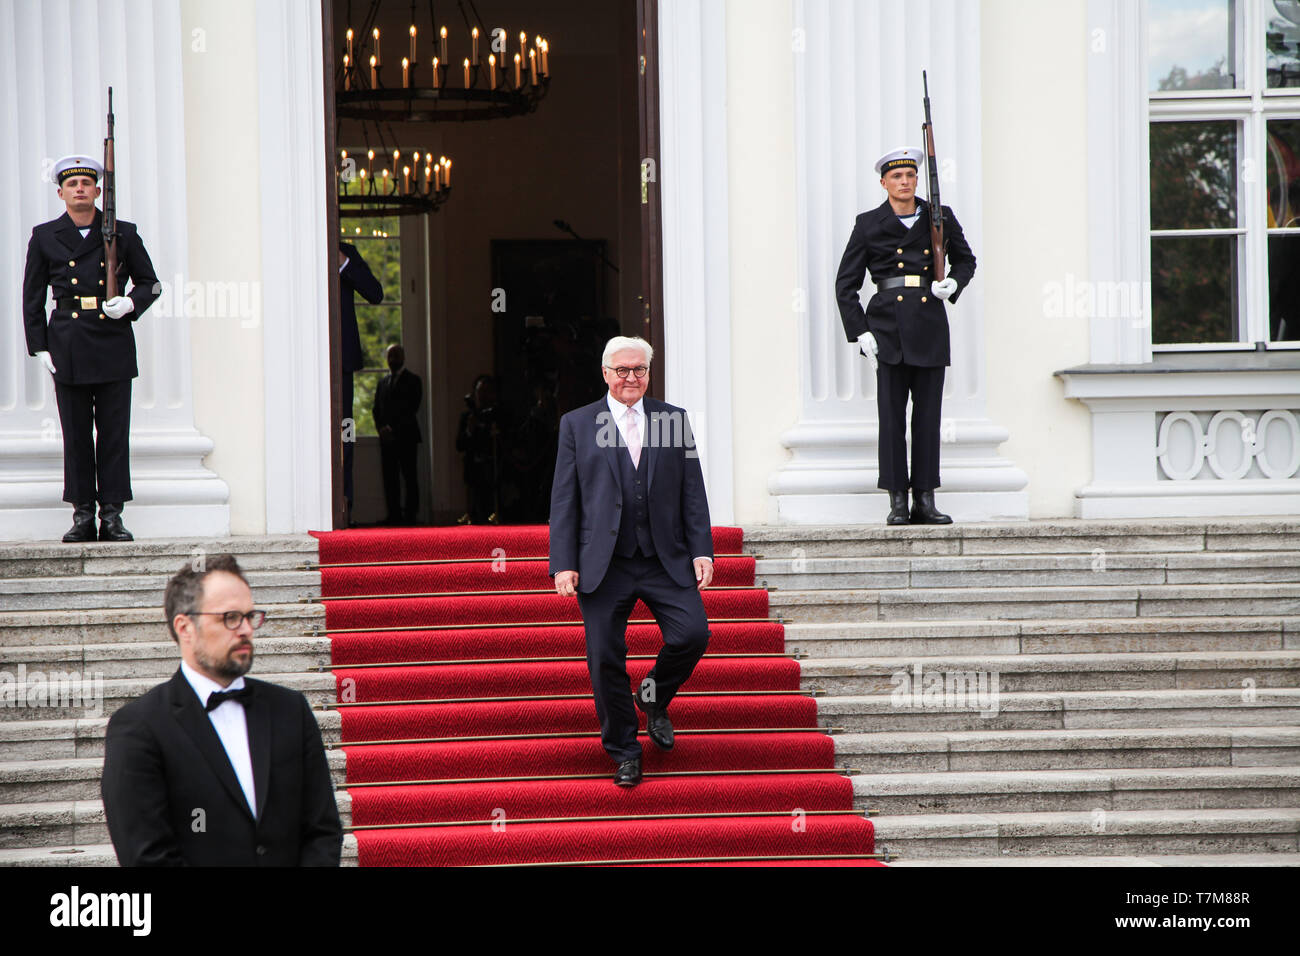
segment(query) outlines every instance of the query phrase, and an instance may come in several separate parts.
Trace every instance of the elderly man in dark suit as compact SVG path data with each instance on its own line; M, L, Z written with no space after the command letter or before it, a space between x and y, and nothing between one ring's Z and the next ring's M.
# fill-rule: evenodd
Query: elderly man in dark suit
M35 226L28 247L23 286L23 313L28 351L53 375L64 444L64 500L74 505L74 522L63 542L95 541L95 502L99 502L99 541L133 541L122 520L123 503L132 499L129 466L129 441L132 379L138 376L133 324L160 295L152 263L133 223L117 219L118 287L124 290L129 278L131 291L107 299L103 213L95 206L103 167L91 157L74 155L57 160L53 171L66 212L57 219ZM46 316L47 288L53 292L53 310Z
M265 612L254 609L251 592L235 558L219 554L188 565L170 580L165 593L165 609L172 637L179 644L182 661L176 676L118 710L108 723L101 788L109 832L121 865L276 866L337 866L341 858L342 830L319 728L305 697L299 692L245 677L253 662L252 632L264 622Z
M601 362L609 393L561 418L550 512L550 571L558 594L577 596L585 627L588 664L604 748L618 766L613 782L629 788L641 781L641 755L634 704L647 714L647 736L663 751L675 745L667 707L704 652L710 635L700 592L713 578L712 531L701 467L685 410L645 396L653 350L643 339L618 336L608 342ZM665 642L650 673L633 695L626 667L625 625L638 598L644 601L657 621Z
M944 368L951 364L949 329L944 301L955 302L975 272L976 260L951 209L943 206L948 276L941 281L934 281L929 205L915 194L920 149L905 147L884 154L874 166L889 197L877 208L858 215L835 281L838 304L848 341L856 341L876 372L879 419L879 487L889 491L891 503L887 524L949 524L952 519L935 508L934 490L939 487L940 429ZM912 401L912 467L910 477L907 469L906 414L909 393ZM877 289L864 310L858 294L868 270ZM910 514L907 501L909 486L914 497Z
M342 412L345 419L353 419L354 373L364 367L365 361L355 307L355 294L359 294L370 304L379 304L383 299L383 288L356 247L350 243L339 242L339 266L340 302L342 341ZM343 446L344 494L350 519L354 495L353 468L355 441L346 441Z
M422 439L417 415L422 399L422 383L419 376L405 368L405 352L401 345L393 345L386 351L390 375L378 381L373 406L373 418L381 443L381 463L387 512L386 525L415 524L419 506L417 450ZM401 495L403 482L406 490L405 504L403 508Z

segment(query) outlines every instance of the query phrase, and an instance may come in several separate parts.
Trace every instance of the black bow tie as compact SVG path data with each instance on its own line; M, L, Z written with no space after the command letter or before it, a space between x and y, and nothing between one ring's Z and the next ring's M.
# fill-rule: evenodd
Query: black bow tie
M205 709L210 712L227 700L244 700L250 697L252 688L246 685L240 689L212 692L208 697Z

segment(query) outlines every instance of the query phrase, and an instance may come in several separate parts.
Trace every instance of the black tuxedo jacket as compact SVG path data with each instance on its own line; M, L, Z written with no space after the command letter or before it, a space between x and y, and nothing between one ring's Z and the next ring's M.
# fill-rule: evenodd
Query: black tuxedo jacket
M360 339L354 299L354 293L358 293L371 304L379 304L383 299L382 287L354 245L340 242L339 248L348 259L347 265L340 271L340 306L342 325L342 359L344 372L354 372L364 367L365 358Z
M392 375L384 376L377 383L372 412L375 425L377 429L386 425L392 427L394 440L405 443L418 443L422 441L417 415L422 399L422 382L418 375L406 368L394 383Z
M549 574L573 569L579 572L578 590L589 594L603 581L613 553L621 520L622 492L617 455L628 453L605 396L595 402L568 413L561 418L550 511ZM711 524L701 466L685 410L646 396L642 401L647 420L641 455L646 455L648 512L653 543L664 569L680 587L695 587L694 557L713 557Z
M918 197L919 217L909 230L899 221L888 200L875 209L859 215L841 261L836 281L837 299L847 339L853 341L869 330L877 340L879 361L888 365L903 363L927 368L951 365L949 327L943 301L930 292L933 262L928 204ZM954 304L975 273L976 260L950 207L943 206L948 266L947 275L957 281L958 289L948 300ZM909 274L924 276L921 290L891 289L873 294L864 311L858 293L869 270L873 282Z
M118 219L118 288L135 302L135 310L119 320L107 318L100 308L58 308L58 299L105 296L106 271L103 258L102 213L97 209L88 234L84 239L68 214L34 227L28 248L23 287L23 315L29 354L48 351L57 370L53 378L61 384L79 385L121 381L138 377L133 324L157 298L160 292L154 267L133 223ZM47 286L56 300L47 325L46 307Z
M171 679L115 712L108 724L101 790L111 838L121 865L268 866L338 866L341 857L342 829L319 727L303 694L260 680L244 678L253 694L244 700L258 809L254 817L217 733L192 687L179 670Z

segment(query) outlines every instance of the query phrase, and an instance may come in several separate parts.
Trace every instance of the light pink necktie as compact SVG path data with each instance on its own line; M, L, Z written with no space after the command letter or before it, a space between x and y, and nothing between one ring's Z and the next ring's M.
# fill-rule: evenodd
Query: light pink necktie
M626 432L626 440L634 469L638 467L641 450L641 440L637 423L637 416L634 410L629 408L627 415Z

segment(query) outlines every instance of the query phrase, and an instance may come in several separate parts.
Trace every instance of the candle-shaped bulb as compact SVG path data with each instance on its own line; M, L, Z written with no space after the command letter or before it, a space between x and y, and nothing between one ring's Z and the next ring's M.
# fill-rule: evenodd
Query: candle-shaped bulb
M439 64L439 57L433 57L433 70L434 88L441 88Z
M377 59L375 55L370 56L371 84L372 88L377 87Z
M410 62L408 58L404 57L402 61L402 66L403 88L409 88L409 64Z
M520 89L522 85L521 80L521 58L520 54L515 54L514 57L515 89Z
M496 59L495 54L490 54L488 59L489 67L490 89L495 91L497 78L496 69Z
M439 50L442 61L447 62L448 51L447 28L444 26L440 28L439 38L440 36L440 46Z
M464 80L464 85L466 89L470 89L470 62L468 58L465 58L463 62Z
M382 61L380 43L380 31L378 27L375 27L372 32L375 48L375 59L377 65L382 65Z
M373 162L375 154L373 149L368 149L367 156L369 161Z
M452 163L450 160L446 160L444 164L444 175L443 180L446 187L450 188L450 180Z
M417 30L415 25L411 25L409 29L410 45L409 58L412 63L417 63L416 50L416 44Z
M479 65L479 52L478 47L479 31L477 27L473 27L471 32L472 42L472 58L475 66Z

